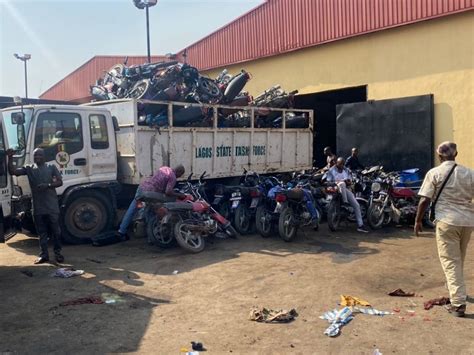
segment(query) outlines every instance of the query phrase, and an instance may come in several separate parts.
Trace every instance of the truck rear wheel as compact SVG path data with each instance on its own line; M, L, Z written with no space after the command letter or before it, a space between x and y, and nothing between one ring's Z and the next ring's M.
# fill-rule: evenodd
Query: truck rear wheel
M62 221L62 234L64 241L73 244L80 244L90 242L91 238L95 237L99 234L111 228L113 215L111 203L102 192L89 190L75 193L69 200L66 206Z

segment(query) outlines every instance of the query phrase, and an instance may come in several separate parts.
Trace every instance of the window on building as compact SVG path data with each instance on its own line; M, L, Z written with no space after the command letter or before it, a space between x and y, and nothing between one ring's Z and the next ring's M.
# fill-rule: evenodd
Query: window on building
M35 133L35 147L44 148L46 161L52 161L56 159L56 154L60 151L64 151L71 155L80 151L83 149L83 140L81 120L80 114L63 112L44 112L39 115Z
M91 147L94 149L105 149L109 148L109 139L107 129L106 119L104 115L93 114L89 116L90 131L91 139Z

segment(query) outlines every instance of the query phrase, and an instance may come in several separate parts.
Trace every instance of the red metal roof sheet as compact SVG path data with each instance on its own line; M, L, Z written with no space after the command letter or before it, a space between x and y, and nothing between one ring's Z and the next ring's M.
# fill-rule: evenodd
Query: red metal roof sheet
M474 8L474 0L267 0L266 2L178 53L180 59L186 49L188 62L202 70L215 68L283 53L363 34L470 10Z
M89 60L70 74L40 95L41 99L59 99L69 101L76 101L80 102L89 101L90 95L89 89L90 85L94 84L99 77L103 76L103 73L117 63L123 63L125 56L95 56ZM128 65L144 64L147 60L147 56L128 56ZM165 61L169 59L164 56L151 56L152 62Z

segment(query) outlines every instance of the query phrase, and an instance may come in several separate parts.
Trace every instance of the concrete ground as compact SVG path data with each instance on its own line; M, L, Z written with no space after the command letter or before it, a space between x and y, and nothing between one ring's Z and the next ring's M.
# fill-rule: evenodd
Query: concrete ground
M293 243L286 243L276 237L264 239L257 235L241 237L237 240L217 240L198 255L190 255L180 249L164 250L146 245L145 239L139 238L111 246L95 247L88 245L64 247L65 264L85 271L84 275L68 279L53 278L54 265L33 265L37 250L37 240L21 235L0 247L0 353L92 353L128 352L178 354L183 347L190 349L190 341L201 341L211 354L235 353L298 354L321 353L372 354L377 348L381 353L440 354L474 354L474 301L469 298L468 315L463 319L455 318L438 306L428 311L423 310L423 301L447 294L432 232L415 239L410 229L390 228L365 235L353 233L352 228L331 234L323 224L320 231L301 233ZM366 300L379 310L401 310L393 315L382 317L359 314L343 329L339 337L330 338L323 334L328 324L318 317L325 311L336 308L341 294L357 296ZM264 306L268 308L295 308L299 314L295 321L285 324L266 324L249 321L249 313L253 306ZM116 303L60 306L62 302L82 297L99 296L105 293L121 297ZM470 243L465 268L466 282L471 291L474 287L474 243ZM415 292L419 296L408 298L388 297L387 292L397 288Z

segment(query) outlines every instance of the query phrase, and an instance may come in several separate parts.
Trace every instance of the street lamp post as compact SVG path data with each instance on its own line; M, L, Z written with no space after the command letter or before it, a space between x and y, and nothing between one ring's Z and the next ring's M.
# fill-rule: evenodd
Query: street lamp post
M27 76L27 61L31 59L31 55L29 54L24 54L23 56L19 56L16 52L14 55L14 57L24 62L24 71L25 89L25 98L28 98L28 93Z
M150 45L149 21L149 7L155 6L156 5L158 0L133 0L134 5L139 9L145 9L146 11L146 24L147 44L147 58L149 64L151 62Z

